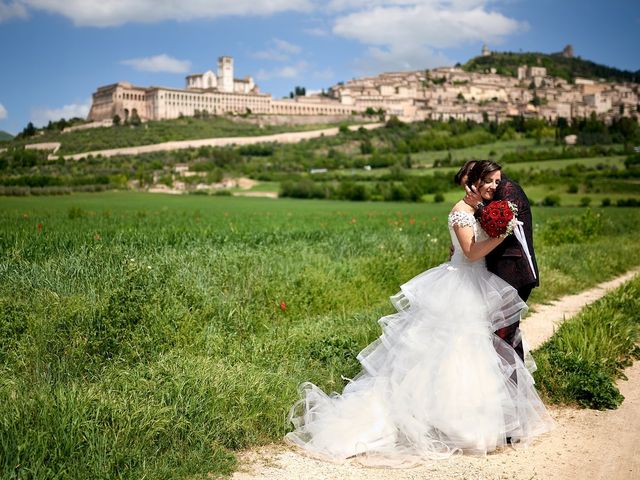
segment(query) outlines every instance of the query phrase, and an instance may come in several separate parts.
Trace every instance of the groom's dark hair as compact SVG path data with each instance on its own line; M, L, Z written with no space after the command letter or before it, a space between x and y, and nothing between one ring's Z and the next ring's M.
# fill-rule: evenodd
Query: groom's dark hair
M465 163L455 175L454 178L454 183L460 187L461 183L465 176L468 176L469 172L477 162L476 160L470 160L466 162Z
M495 171L501 170L501 165L495 162L487 160L483 160L481 161L477 161L468 173L467 184L470 187L480 180L484 179L486 176Z

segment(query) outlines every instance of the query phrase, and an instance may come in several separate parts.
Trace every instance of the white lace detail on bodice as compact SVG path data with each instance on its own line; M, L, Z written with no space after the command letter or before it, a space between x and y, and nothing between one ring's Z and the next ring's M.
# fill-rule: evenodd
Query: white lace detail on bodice
M448 225L451 227L458 225L463 227L468 226L472 226L476 224L476 220L473 214L467 212L459 211L452 211L448 217Z
M460 211L452 211L448 217L448 225L452 244L454 247L454 253L451 259L451 264L484 265L485 263L484 258L475 262L471 262L465 257L457 237L453 228L454 226L467 227L472 227L476 241L482 241L489 238L480 225L472 213Z

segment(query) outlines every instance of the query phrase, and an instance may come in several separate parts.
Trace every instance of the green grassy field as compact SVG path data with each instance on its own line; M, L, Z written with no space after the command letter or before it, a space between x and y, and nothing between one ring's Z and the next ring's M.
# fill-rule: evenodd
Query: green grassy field
M588 168L592 168L601 165L605 165L609 167L624 168L624 161L626 157L622 156L608 156L604 157L598 157L567 159L563 159L503 164L503 168L514 171L518 171L537 170L537 171L561 169L571 165L581 165ZM422 168L418 165L416 168L408 171L407 174L418 175L431 175L438 172L453 176L459 170L460 166L450 167ZM390 174L390 169L386 168L380 168L368 171L362 170L358 170L358 175L366 175L375 178ZM343 172L346 176L353 170L344 170ZM487 157L469 157L482 159Z
M33 143L61 142L59 153L68 154L165 142L209 138L266 135L285 132L313 130L334 127L339 123L323 123L300 125L267 125L261 126L228 116L216 116L205 119L201 118L187 117L169 120L153 121L137 126L106 127L62 133L58 131L44 131L42 135L14 140L7 145L15 146ZM348 118L338 124L356 123L356 119ZM358 123L364 123L360 118Z
M462 161L474 159L481 159L498 158L505 153L520 149L535 150L545 150L552 149L561 150L561 146L556 146L552 140L547 140L541 143L537 143L536 139L524 139L498 141L482 145L458 149L453 149L446 151L430 151L411 154L412 161L418 166L423 166L428 167L433 165L434 161L446 159L450 151L452 160L457 161Z
M343 376L357 373L356 353L380 334L376 319L392 311L387 298L411 277L448 259L449 242L445 219L451 204L374 203L108 193L54 197L2 198L0 212L0 478L202 478L227 474L235 468L234 450L281 439L288 428L285 418L300 382L310 380L329 391L341 389ZM581 290L640 264L636 241L640 232L640 208L578 209L580 208L534 208L536 249L541 267L542 286L533 293L534 304Z

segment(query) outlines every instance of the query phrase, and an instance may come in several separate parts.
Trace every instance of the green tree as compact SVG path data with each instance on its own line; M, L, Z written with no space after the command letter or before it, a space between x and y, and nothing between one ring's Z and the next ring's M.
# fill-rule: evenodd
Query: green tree
M25 137L23 138L35 136L36 130L36 129L31 121L27 125L19 135L21 137Z
M138 114L137 109L133 108L131 113L130 122L131 125L137 126L141 124L141 120Z
M306 94L306 88L302 86L297 86L293 89L295 90L289 94L290 98L292 98L300 96L305 96Z

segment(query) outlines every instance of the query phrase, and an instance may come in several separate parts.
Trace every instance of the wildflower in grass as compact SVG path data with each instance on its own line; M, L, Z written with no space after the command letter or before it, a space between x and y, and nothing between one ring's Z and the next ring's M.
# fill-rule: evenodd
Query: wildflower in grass
M42 232L43 228L43 224L38 222L37 227L38 232Z
M351 224L355 224L357 221L358 220L354 217L352 217L350 221Z
M23 213L22 218L24 219L28 219L29 217L28 213Z
M97 241L101 240L101 236L100 234L96 232L93 237L95 241Z
M415 219L414 218L410 218L409 220L409 224L412 225L416 224L415 223Z
M280 300L279 306L282 311L286 311L287 306L285 301L283 299L281 302Z

